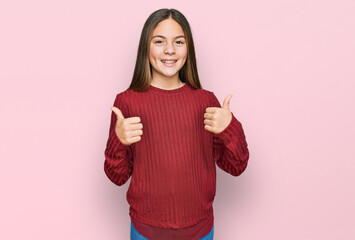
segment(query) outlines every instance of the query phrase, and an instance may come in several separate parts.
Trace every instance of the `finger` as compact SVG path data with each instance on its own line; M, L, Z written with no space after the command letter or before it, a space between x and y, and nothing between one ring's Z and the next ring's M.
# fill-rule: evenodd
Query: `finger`
M125 119L130 123L140 123L141 120L140 117L136 116L137 117L131 117Z
M133 130L135 131L131 131L130 134L132 137L139 136L143 134L143 131L141 130Z
M212 132L213 132L213 128L211 126L207 125L205 125L204 128L209 131Z
M133 143L137 142L141 140L141 136L136 136L131 138L131 143Z
M139 130L143 128L143 124L141 123L133 123L131 124L130 125L130 130Z
M112 111L116 114L118 120L119 119L125 119L121 111L116 107L112 107L112 109L111 107Z
M214 119L214 114L210 113L205 113L204 116L205 119L212 119L210 120Z
M208 113L213 113L218 109L220 108L218 107L208 107L208 109L207 107L205 111Z
M223 103L222 108L229 109L229 107L230 99L231 99L233 95L231 94L229 95L225 98Z
M213 125L213 121L211 120L205 119L204 122L205 126L206 125L212 126Z

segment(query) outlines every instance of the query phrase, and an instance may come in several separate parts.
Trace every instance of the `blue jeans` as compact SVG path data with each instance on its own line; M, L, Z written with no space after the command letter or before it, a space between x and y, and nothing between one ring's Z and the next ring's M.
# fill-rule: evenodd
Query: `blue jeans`
M131 240L149 240L149 239L140 234L134 227L132 221L131 223L130 236ZM214 224L210 232L205 236L198 240L213 240L214 232Z

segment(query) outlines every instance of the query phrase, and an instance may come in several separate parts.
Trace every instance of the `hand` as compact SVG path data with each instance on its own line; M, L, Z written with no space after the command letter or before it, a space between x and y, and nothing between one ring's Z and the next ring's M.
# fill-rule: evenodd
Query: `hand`
M204 121L205 125L205 129L213 133L219 133L221 132L228 126L232 119L232 114L229 108L229 103L232 96L230 93L224 100L222 107L210 107L206 108L206 112L204 115L205 120Z
M140 123L140 119L139 117L135 117L125 118L124 117L121 111L116 107L111 107L112 111L116 114L117 118L116 124L115 126L115 130L118 137L121 142L126 145L130 145L141 140L141 136L143 133L142 129L143 127L142 123Z

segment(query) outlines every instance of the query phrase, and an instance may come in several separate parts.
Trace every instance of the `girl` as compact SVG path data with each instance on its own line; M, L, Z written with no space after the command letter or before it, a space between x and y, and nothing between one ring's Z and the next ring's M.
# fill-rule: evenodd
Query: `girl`
M212 240L214 233L214 218L212 206L216 191L216 171L215 164L224 171L234 176L238 176L246 169L249 157L249 153L242 125L235 117L229 108L230 95L225 98L222 108L213 92L202 89L197 71L193 39L189 24L184 15L174 9L161 9L152 13L146 21L141 34L132 82L127 90L117 94L112 109L111 121L105 153L104 171L109 179L118 186L124 185L132 175L131 183L127 192L127 200L130 206L129 213L131 220L131 240L136 239L168 240L172 239L187 240Z

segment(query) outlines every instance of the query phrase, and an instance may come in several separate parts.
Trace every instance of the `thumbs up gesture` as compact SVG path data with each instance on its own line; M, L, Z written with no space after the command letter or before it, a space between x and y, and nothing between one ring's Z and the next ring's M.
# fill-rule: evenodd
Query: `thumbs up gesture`
M230 93L224 100L222 107L210 107L206 108L206 111L204 115L205 121L204 119L205 129L213 133L219 133L221 132L228 126L232 119L232 114L229 108L229 103L232 96Z
M119 139L122 143L126 145L130 145L141 140L141 136L143 133L142 129L143 127L142 123L140 123L141 119L137 116L137 117L124 118L124 117L121 111L116 107L111 107L112 111L116 114L117 118L115 129L117 135Z

